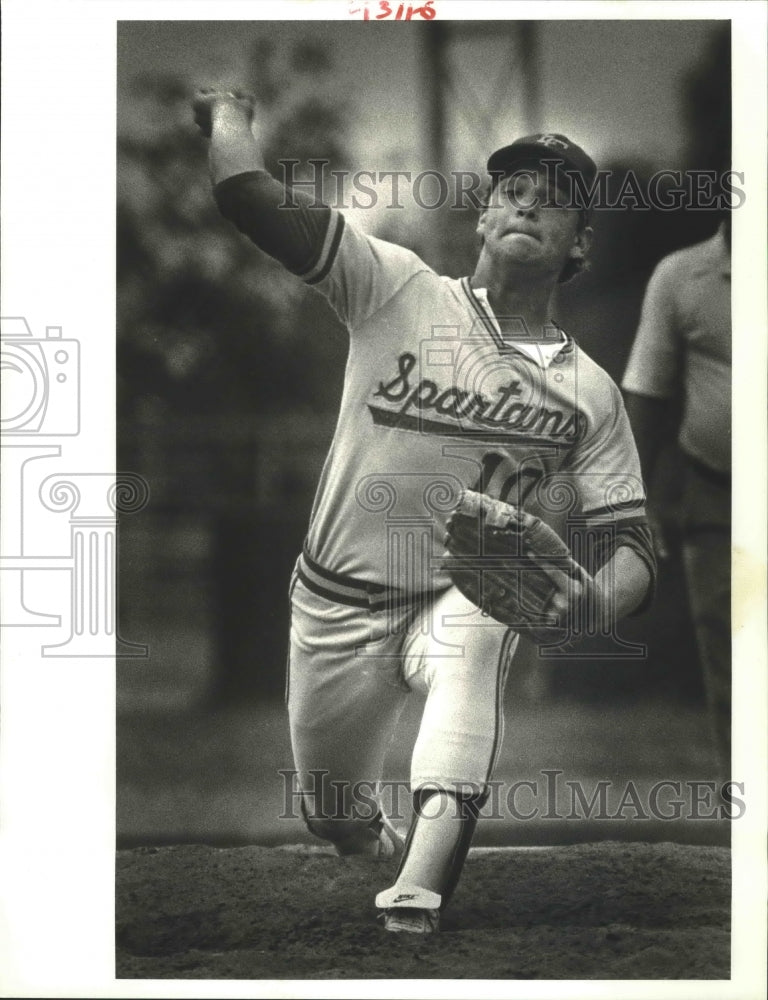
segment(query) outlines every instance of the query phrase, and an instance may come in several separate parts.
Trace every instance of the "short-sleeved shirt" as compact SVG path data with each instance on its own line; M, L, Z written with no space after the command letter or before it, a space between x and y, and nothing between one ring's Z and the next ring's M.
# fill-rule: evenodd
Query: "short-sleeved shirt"
M540 350L522 327L518 345L505 339L485 296L466 278L451 279L439 276L409 250L366 235L334 211L318 261L302 277L326 296L350 332L350 349L338 422L313 506L307 541L309 554L329 571L414 592L450 583L440 564L446 519L460 488L478 488L524 507L553 524L568 512L587 525L630 525L644 522L644 492L636 449L618 389L609 376L554 324Z
M683 410L678 441L683 451L716 472L729 474L731 465L731 277L730 256L722 225L717 233L706 241L669 255L660 262L650 280L644 300L640 322L622 385L626 392L667 400L683 393Z

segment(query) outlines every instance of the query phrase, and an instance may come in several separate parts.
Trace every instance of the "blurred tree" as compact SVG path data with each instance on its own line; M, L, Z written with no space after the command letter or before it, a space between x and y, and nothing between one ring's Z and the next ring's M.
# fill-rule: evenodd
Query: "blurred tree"
M259 413L271 409L290 383L292 403L314 410L334 408L345 347L336 318L324 303L241 237L230 224L221 219L211 196L206 164L206 144L191 124L190 88L183 80L161 76L136 82L134 116L143 119L143 127L118 138L118 365L120 372L120 414L129 415L152 394L182 411ZM265 42L258 47L257 93L273 124L266 154L271 168L279 173L278 158L287 156L304 162L313 156L327 159L334 170L345 166L341 110L325 106L315 95L296 97L269 81L278 58ZM326 52L305 41L289 54L291 60L326 71L330 68ZM303 300L311 295L315 333L308 338L297 322ZM154 379L150 389L141 376L142 357L157 376L164 370L166 380Z
M117 261L118 460L121 466L139 467L152 481L154 511L168 514L193 511L210 524L212 547L210 563L216 654L214 696L223 700L281 688L285 623L284 592L310 504L312 486L287 472L273 477L283 491L265 502L259 498L258 455L263 446L273 461L282 461L274 440L281 428L315 429L320 415L336 410L346 354L346 335L327 303L252 245L219 215L212 196L207 168L207 144L192 123L189 83L172 75L139 78L124 101L118 140ZM317 79L333 69L330 54L309 38L285 50L262 40L253 49L251 83L271 125L266 151L268 164L279 176L278 157L299 159L296 177L306 176L308 158L326 158L333 170L347 166L343 108L327 106L317 94ZM289 456L296 442L285 440L282 451Z

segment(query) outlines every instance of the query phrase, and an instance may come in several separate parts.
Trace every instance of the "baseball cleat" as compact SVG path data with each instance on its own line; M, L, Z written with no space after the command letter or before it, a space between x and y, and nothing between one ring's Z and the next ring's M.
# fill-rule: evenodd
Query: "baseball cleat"
M428 934L437 932L439 928L439 909L441 901L441 895L417 886L394 886L376 895L376 906L383 911L384 930L395 933Z
M439 932L439 911L435 909L414 909L394 908L384 913L384 929L389 932L396 933L426 934Z

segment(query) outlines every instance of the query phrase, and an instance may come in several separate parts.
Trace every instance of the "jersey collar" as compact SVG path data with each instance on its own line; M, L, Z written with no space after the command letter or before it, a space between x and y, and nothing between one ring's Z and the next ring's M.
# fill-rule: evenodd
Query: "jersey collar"
M573 341L555 323L551 324L551 339L536 341L503 336L499 324L488 299L487 289L472 286L469 277L463 277L461 281L461 287L472 308L476 313L501 352L515 351L528 357L543 369L547 368L559 353L573 350Z

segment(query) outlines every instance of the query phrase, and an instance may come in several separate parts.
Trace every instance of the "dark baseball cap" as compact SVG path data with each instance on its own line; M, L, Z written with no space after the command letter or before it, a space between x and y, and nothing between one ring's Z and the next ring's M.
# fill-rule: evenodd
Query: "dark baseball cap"
M494 178L494 183L500 176L510 172L517 165L545 160L561 163L564 169L580 174L591 187L597 173L596 164L585 151L562 134L554 133L541 133L521 138L506 146L495 151L490 157L487 164L488 171Z

